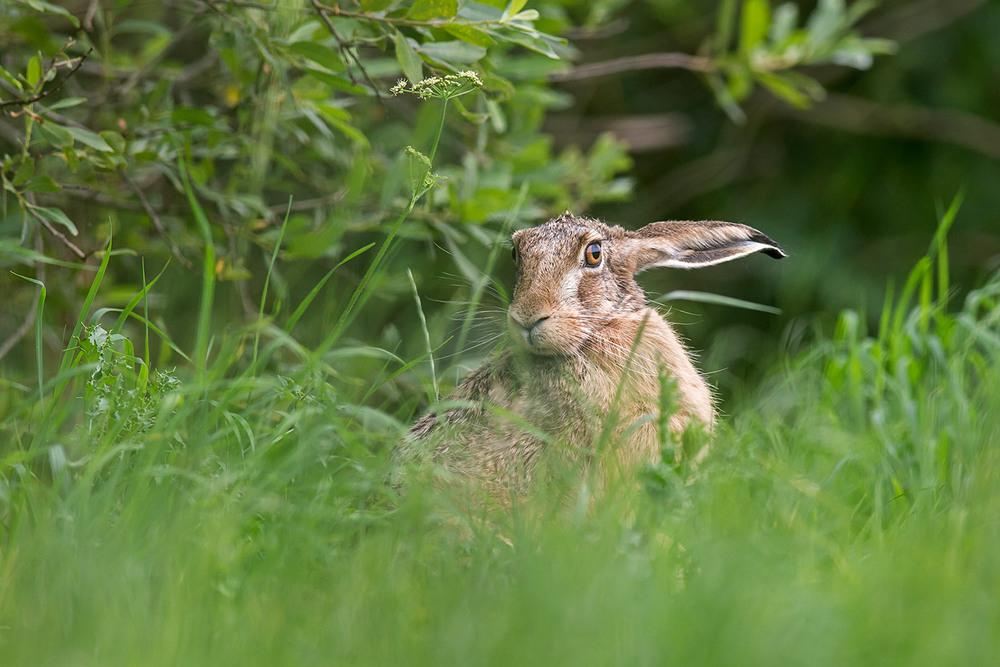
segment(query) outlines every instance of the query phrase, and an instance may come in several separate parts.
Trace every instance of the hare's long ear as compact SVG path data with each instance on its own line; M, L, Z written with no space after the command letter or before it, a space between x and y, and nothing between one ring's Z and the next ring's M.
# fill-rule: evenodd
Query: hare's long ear
M629 234L624 247L633 258L636 273L651 267L686 268L698 268L732 260L757 252L762 252L776 259L786 257L784 251L771 239L760 231L742 224L713 221L672 221L668 222L655 222Z

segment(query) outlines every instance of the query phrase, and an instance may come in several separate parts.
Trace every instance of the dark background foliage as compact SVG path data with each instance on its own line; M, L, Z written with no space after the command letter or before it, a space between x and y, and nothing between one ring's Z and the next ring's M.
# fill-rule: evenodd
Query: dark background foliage
M859 22L860 33L896 40L896 55L877 57L869 72L824 65L807 70L827 88L826 99L798 110L760 89L744 104L747 120L739 126L713 107L712 93L692 74L675 70L645 71L576 83L570 88L578 105L550 119L547 127L566 140L580 140L579 131L637 121L656 130L639 134L632 147L636 188L628 203L596 206L598 215L635 225L658 219L728 219L759 227L781 242L793 257L776 266L764 260L721 266L693 274L646 277L651 293L684 285L781 306L781 317L715 307L693 308L686 333L708 352L707 367L730 369L714 379L725 383L765 366L782 336L793 344L818 321L830 331L834 314L844 308L860 309L875 326L887 284L899 286L910 266L927 250L939 213L959 190L968 195L959 220L951 232L952 267L959 289L972 288L1000 264L1000 78L1000 45L994 37L1000 27L1000 6L984 2L884 2ZM712 29L712 3L651 2L627 5L613 35L579 42L587 60L601 61L626 55L667 50L695 53Z
M674 302L672 313L725 397L754 382L779 349L799 345L843 307L856 308L874 320L886 292L927 248L940 210L961 190L967 200L951 235L953 284L967 290L997 265L1000 256L998 166L1000 155L1000 5L975 0L880 3L859 16L843 33L895 41L891 56L877 42L853 51L869 69L845 67L841 58L819 57L775 68L770 86L752 63L781 49L760 41L778 18L776 5L756 28L745 18L767 2L542 2L523 8L519 27L486 4L364 0L321 12L316 3L164 2L4 2L0 29L3 114L0 120L5 190L0 222L0 284L9 296L0 316L4 377L22 383L35 369L36 287L13 273L34 277L46 285L42 353L48 365L63 348L108 241L116 255L96 305L121 308L146 280L167 269L148 301L150 319L184 351L193 346L204 245L177 168L185 162L196 194L208 211L218 284L213 316L221 331L253 321L288 202L292 202L265 310L281 322L331 269L368 244L381 243L408 196L406 144L427 152L440 112L436 102L387 94L396 79L475 69L486 87L452 107L433 169L441 183L409 215L351 320L345 341L379 346L409 361L426 352L408 270L419 290L431 340L450 381L488 352L510 284L510 267L502 251L492 284L479 283L492 247L511 225L528 226L566 209L634 227L659 219L727 219L759 227L786 247L792 258L779 264L759 258L689 274L650 273L643 281L652 297L674 289L696 289L778 306L781 316L700 303ZM338 320L376 250L372 249L338 267L293 333L308 348L319 344ZM721 75L691 65L654 69L627 67L607 77L568 67L663 52L708 59ZM383 408L419 402L418 380L403 372L371 398ZM382 360L338 360L347 388L382 368ZM92 49L77 71L63 61L39 87L31 72ZM797 3L800 27L822 10L845 12L836 2ZM165 367L185 363L154 336L153 361ZM475 323L465 340L459 332L467 315ZM50 93L29 105L32 90Z

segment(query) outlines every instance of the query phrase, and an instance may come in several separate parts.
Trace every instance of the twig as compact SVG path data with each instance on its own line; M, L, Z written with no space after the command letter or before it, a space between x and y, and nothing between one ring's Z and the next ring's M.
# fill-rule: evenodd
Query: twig
M190 270L194 270L194 266L187 258L183 256L178 247L170 237L168 232L155 210L151 205L143 192L129 175L124 170L121 174L124 179L132 191L139 199L145 212L151 219L155 228L170 245L172 253L178 260L181 264Z
M317 0L311 0L313 7L330 32L338 43L340 50L344 57L354 61L368 85L372 88L378 101L382 104L382 98L376 85L367 72L360 60L354 52L347 48L347 45L336 29L326 12L331 10L321 5ZM351 79L352 83L357 84L353 73L348 66L348 74ZM339 9L335 9L333 13L339 13Z
M49 89L41 91L29 98L25 99L17 99L5 102L0 102L0 109L9 106L27 106L44 98L58 90L64 85L66 81L74 75L92 51L94 47L90 47L84 55L78 57L74 66L56 85ZM56 67L55 59L53 59L53 64L45 71L47 72ZM64 50L70 45L71 44L67 44ZM67 63L72 61L70 58ZM44 81L44 75L41 80Z
M90 0L82 25L87 32L93 32L94 27L93 22L95 14L101 0Z
M29 207L28 211L51 233L58 238L72 251L81 259L86 259L87 255L67 238L64 234L54 227L49 221Z
M550 75L550 80L558 82L579 80L609 76L623 72L653 69L678 68L696 72L709 72L714 70L715 66L710 58L680 53L654 53L626 57L600 62L581 65L571 70Z
M20 327L0 345L0 359L3 359L31 329L35 321L37 308L29 308L29 312L27 317ZM39 281L44 283L46 279L46 266L44 262L37 263L36 276ZM35 235L35 243L36 251L41 255L42 248L40 235ZM38 298L38 292L42 289L39 286L36 291L36 302Z
M3 359L9 352L31 329L35 319L36 312L36 308L29 308L28 316L21 326L9 337L4 342L0 347L0 359ZM36 294L41 288L36 288Z

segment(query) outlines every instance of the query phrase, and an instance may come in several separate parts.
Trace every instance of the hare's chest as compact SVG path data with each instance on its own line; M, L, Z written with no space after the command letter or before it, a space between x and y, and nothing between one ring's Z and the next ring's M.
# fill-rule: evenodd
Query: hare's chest
M533 427L557 439L584 446L601 432L604 422L615 400L613 388L599 374L566 371L562 373L536 376L523 393L515 410Z

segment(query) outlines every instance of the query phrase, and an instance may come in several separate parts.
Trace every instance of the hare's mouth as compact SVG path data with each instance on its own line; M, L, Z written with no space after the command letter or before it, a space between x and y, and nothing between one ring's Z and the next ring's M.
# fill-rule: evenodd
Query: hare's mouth
M572 356L578 346L572 337L566 329L566 322L557 315L547 315L529 319L528 323L523 323L518 319L512 316L508 317L508 323L512 340L516 346L524 350L540 356Z

